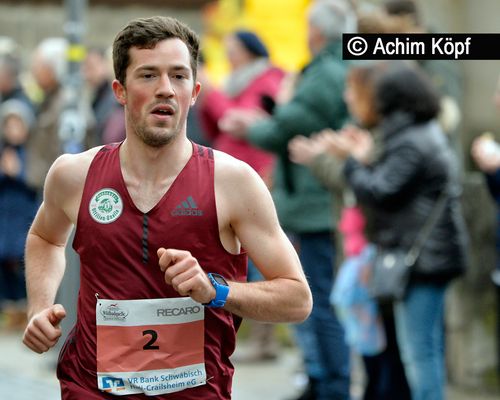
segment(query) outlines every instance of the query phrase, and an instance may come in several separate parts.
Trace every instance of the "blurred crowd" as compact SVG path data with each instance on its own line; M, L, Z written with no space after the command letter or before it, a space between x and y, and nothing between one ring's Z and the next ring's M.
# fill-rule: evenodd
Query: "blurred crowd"
M0 300L2 315L2 325L8 329L19 329L24 327L26 320L26 292L24 278L23 256L26 234L41 200L44 179L53 161L64 152L61 116L66 105L65 83L68 77L67 49L69 45L67 39L60 37L50 37L42 40L31 54L29 62L23 64L22 50L14 38L0 36L0 221ZM112 74L111 61L106 49L89 49L81 69L82 76L86 83L87 110L84 114L86 129L83 148L125 138L125 124L123 118L123 111L115 99L111 88Z
M231 69L222 86L213 83L201 64L198 74L203 89L188 118L188 137L245 161L257 171L272 192L282 226L294 242L313 293L314 307L309 320L291 328L296 345L301 351L307 384L297 400L348 399L352 376L351 356L354 351L362 358L366 377L364 399L444 400L446 383L444 317L448 285L463 273L467 265L467 233L460 202L462 179L460 126L462 82L457 62L440 60L365 62L349 62L342 59L341 33L406 33L429 32L413 0L384 0L379 7L341 0L314 0L307 13L310 61L299 73L289 73L272 64L267 45L253 30L239 29L225 37L225 51ZM25 65L15 38L0 37L0 297L2 329L21 329L26 320L26 291L24 282L23 251L26 234L40 201L44 178L52 162L64 151L59 120L65 106L66 52L69 44L62 38L46 38L40 42ZM371 319L381 337L356 338L356 331L332 301L332 290L341 271L353 267L349 262L376 246L411 248L440 198L446 199L431 232L427 235L403 298L392 303L376 303L376 318ZM108 48L89 48L80 71L85 82L86 128L84 148L120 141L125 137L124 114L112 91L113 72ZM470 151L500 209L500 147L490 133L476 138ZM274 325L250 322L250 351L233 355L240 362L272 360L279 356L280 348ZM249 280L263 279L249 259ZM491 281L500 288L500 256ZM500 111L500 91L495 94L495 104ZM361 347L359 340L378 341ZM500 224L496 246L500 255Z

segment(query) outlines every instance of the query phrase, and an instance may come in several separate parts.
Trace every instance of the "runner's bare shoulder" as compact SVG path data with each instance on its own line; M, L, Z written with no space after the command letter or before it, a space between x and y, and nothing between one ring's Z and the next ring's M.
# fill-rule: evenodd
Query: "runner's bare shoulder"
M81 194L90 165L96 153L99 151L100 147L96 147L80 153L74 154L64 154L58 157L51 167L46 178L45 189L45 195L48 195L47 191L54 191L59 195L72 197L75 195Z
M214 150L215 170L216 178L222 178L223 180L230 179L240 179L244 176L248 174L253 175L254 170L246 163L226 153L220 151Z
M232 210L231 221L236 215L240 216L244 213L252 212L259 208L263 204L272 203L268 190L264 183L255 170L246 163L222 152L214 151L215 159L215 177L216 201L218 209L228 209Z

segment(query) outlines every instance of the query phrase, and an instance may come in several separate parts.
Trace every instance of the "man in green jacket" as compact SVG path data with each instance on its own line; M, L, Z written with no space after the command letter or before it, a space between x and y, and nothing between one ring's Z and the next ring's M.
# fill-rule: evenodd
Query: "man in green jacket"
M310 384L306 392L298 399L337 400L349 399L349 383L350 379L349 352L344 340L344 333L329 303L329 295L333 280L334 248L332 238L333 226L331 194L323 188L306 167L292 163L289 159L287 150L288 142L297 135L309 136L326 128L339 129L348 117L343 95L347 65L342 59L342 47L341 36L343 32L354 32L357 19L347 3L342 0L316 0L310 8L308 18L309 29L308 44L313 57L311 61L302 71L290 101L275 108L272 116L258 117L236 113L227 117L223 124L223 128L236 136L245 137L256 146L276 154L278 158L274 179L273 194L281 224L297 241L300 257L313 294L314 304L311 316L305 323L297 327L297 341L303 353Z

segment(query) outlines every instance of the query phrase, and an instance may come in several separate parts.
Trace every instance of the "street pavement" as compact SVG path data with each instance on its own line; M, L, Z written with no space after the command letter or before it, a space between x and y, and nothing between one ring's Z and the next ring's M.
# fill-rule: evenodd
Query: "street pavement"
M36 354L27 349L21 342L21 333L0 332L0 400L60 400L59 387L55 374L54 367L57 357L56 351L50 351L43 355ZM234 379L233 392L233 400L253 400L258 399L267 400L287 398L294 395L297 390L291 382L291 375L299 362L296 351L288 350L283 352L278 362L243 365L237 366L237 372Z
M57 355L55 351L42 355L35 354L25 348L21 341L21 333L0 332L0 400L60 400L59 388L54 369L55 362ZM300 390L300 375L296 375L300 364L298 353L292 348L285 348L277 361L236 365L236 370L233 387L233 400L283 400L292 399ZM455 388L448 388L448 400L499 400L500 396L475 394L462 391ZM353 386L353 395L359 394L361 390L360 378L358 373ZM245 346L244 342L240 346Z

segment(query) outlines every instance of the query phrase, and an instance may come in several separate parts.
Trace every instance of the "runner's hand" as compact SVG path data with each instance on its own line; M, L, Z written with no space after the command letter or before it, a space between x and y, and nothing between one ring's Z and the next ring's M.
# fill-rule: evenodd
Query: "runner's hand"
M62 333L59 324L66 316L66 312L63 306L59 304L56 304L43 310L31 318L25 330L23 338L23 343L32 350L40 354L47 351L57 343Z
M159 259L159 264L160 268L164 273L165 282L170 285L182 296L189 296L194 300L200 303L207 303L214 299L216 294L215 289L208 279L207 275L198 262L189 251L174 249L159 248L157 252Z

